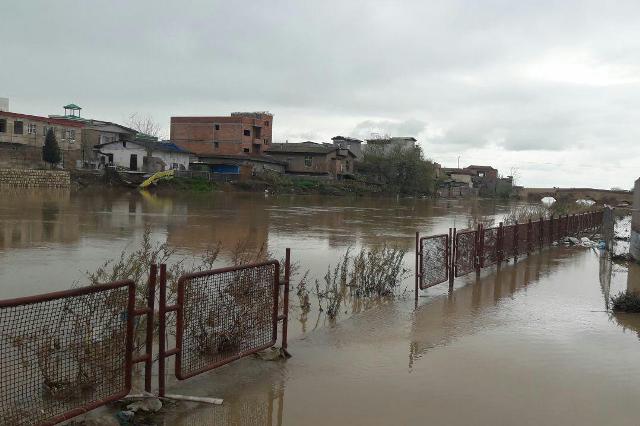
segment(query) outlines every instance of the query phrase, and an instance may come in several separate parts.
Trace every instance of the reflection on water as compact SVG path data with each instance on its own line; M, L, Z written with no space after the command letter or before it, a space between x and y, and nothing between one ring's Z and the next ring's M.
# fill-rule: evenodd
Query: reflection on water
M614 316L605 311L604 287L615 293L630 285L637 286L637 268L629 276L623 271L616 272L603 284L602 280L611 269L594 250L555 248L536 253L518 262L487 270L479 279L471 276L457 282L451 292L445 284L432 288L421 299L416 310L411 300L399 300L380 305L330 327L326 327L290 343L293 358L283 363L267 363L251 359L242 360L195 383L176 384L180 392L224 397L230 408L202 407L197 414L183 410L170 418L166 424L190 424L196 417L201 424L251 424L251 412L262 413L273 389L282 389L283 413L278 416L274 409L264 424L309 425L342 424L424 424L425 418L435 424L638 424L634 403L640 395L636 380L640 371L637 359L638 343L636 318Z
M423 292L416 309L412 298L378 302L373 309L364 302L347 306L356 315L329 326L315 308L307 314L293 310L289 348L294 357L285 362L269 362L247 358L181 383L171 382L173 393L222 397L226 403L219 407L182 403L165 419L165 425L247 424L300 425L347 424L351 425L414 424L637 424L638 376L639 323L635 317L607 313L610 296L626 288L640 290L640 272L636 265L628 271L583 248L559 248L541 251L514 263L486 269L478 279L472 274L456 281L450 292L445 283ZM451 226L464 227L476 218L497 217L505 212L509 206L486 202L357 199L285 196L268 198L261 194L221 194L167 198L138 193L3 192L0 207L0 297L9 297L68 287L72 281L139 240L146 225L151 227L155 241L167 241L183 255L197 255L205 248L221 240L228 252L238 241L249 237L257 244L263 240L278 258L291 246L294 259L311 270L311 277L321 277L329 264L335 264L347 248L390 242L411 250L416 229L426 234L444 232ZM407 266L412 268L413 257L407 255Z

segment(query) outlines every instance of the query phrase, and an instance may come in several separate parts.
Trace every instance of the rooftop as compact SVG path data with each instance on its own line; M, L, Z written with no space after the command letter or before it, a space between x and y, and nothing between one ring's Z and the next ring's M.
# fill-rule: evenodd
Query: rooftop
M68 119L64 117L47 117L24 114L5 111L0 111L0 115L5 116L16 118L20 118L29 119L29 120L46 122L48 124L57 124L62 126L77 127L82 127L82 124L76 120Z
M339 148L335 146L316 143L309 141L298 143L273 143L267 150L267 152L297 153L311 153L326 154L338 150Z

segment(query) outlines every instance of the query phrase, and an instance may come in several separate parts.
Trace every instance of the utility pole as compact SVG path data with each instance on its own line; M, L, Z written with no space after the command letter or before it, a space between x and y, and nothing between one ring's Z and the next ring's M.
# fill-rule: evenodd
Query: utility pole
M457 158L457 167L459 170L460 166L460 160L461 156L460 154Z

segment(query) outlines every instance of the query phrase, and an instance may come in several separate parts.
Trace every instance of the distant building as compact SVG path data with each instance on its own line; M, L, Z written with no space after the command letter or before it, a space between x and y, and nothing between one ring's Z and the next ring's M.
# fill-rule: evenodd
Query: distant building
M173 169L176 170L188 170L191 153L183 149L170 141L155 142L133 141L114 141L96 145L94 149L101 165L112 165L124 168L133 171L155 172Z
M0 112L5 111L9 111L9 99L0 97Z
M473 176L476 176L470 171L465 169L451 168L442 168L441 171L448 181L458 184L463 184L468 187L473 188Z
M342 178L353 174L355 158L354 153L349 150L330 144L320 144L309 141L300 143L275 143L270 146L267 152L273 158L286 162L286 172L290 174L314 176L322 176L334 178Z
M376 151L385 154L392 153L395 149L406 150L416 149L416 145L417 139L413 137L389 137L385 138L381 138L367 139L366 150Z
M339 147L342 149L347 149L351 151L354 155L357 160L361 160L363 156L362 145L363 141L358 139L348 137L340 136L336 136L332 138L332 140L334 145Z
M157 138L139 133L134 129L116 123L105 121L81 117L81 107L73 103L63 106L64 115L51 115L48 117L58 119L71 120L81 124L82 130L81 163L83 168L98 168L101 160L97 155L95 148L99 145L103 145L112 142L131 142L135 141L146 142L157 142Z
M48 129L53 130L59 146L62 158L61 165L67 169L76 168L81 157L82 133L82 124L71 120L51 118L5 111L0 111L0 166L4 167L27 168L37 168L46 166L42 157L42 149Z
M260 155L272 144L272 137L273 115L267 112L235 112L228 116L186 117L171 117L170 130L170 139L180 146L198 155L236 155L241 154Z
M497 179L498 170L490 166L471 165L464 168L464 170L471 172L475 176L482 178L493 179Z

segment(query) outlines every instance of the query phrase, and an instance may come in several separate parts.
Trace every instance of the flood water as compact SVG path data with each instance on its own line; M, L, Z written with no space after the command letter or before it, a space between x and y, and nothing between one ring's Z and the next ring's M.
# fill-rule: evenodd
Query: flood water
M550 424L640 424L635 404L640 397L638 352L640 348L640 321L637 315L614 315L607 312L609 296L627 288L640 290L640 270L612 264L590 248L551 248L499 268L488 268L478 279L473 275L458 279L450 292L445 284L423 291L416 307L411 294L364 309L350 307L334 322L327 320L314 304L310 313L303 316L292 297L290 352L294 356L284 363L247 358L182 383L171 382L171 392L225 398L225 405L212 407L181 402L164 421L168 425L269 425ZM465 228L473 216L501 217L511 206L489 201L442 201L403 199L357 199L311 196L274 196L222 193L169 197L103 191L81 192L4 189L0 194L0 299L69 288L74 282L86 283L86 274L127 248L134 249L148 226L155 241L166 242L182 256L193 257L220 241L224 249L219 264L224 265L238 241L264 242L277 259L290 247L293 259L310 272L311 280L321 277L349 247L366 247L386 243L407 249L406 266L413 269L413 248L416 229L425 234L446 232L450 226ZM411 287L413 277L406 277L405 286Z

